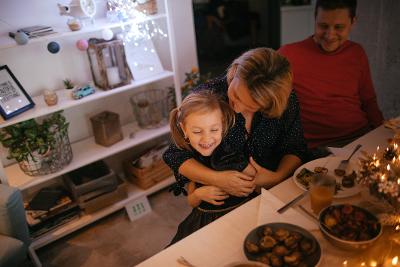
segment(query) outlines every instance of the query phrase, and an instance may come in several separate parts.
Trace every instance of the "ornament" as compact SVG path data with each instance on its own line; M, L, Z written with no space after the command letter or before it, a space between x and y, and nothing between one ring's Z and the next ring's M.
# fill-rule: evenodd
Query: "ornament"
M108 40L107 41L112 39L114 35L112 31L109 29L107 28L103 30L102 33L102 37L104 40Z
M44 98L44 100L48 106L52 106L57 104L58 100L57 94L54 91L50 90L45 90L43 94Z
M28 35L23 32L17 32L15 35L15 41L20 45L24 45L28 43L29 39Z
M53 42L48 43L47 48L50 53L55 54L59 52L60 50L60 46L57 42L51 41Z
M67 24L71 31L77 31L81 29L82 27L82 25L79 19L75 18L70 18L69 20L68 18Z
M88 47L88 41L84 39L81 39L76 42L76 47L81 51L86 51Z

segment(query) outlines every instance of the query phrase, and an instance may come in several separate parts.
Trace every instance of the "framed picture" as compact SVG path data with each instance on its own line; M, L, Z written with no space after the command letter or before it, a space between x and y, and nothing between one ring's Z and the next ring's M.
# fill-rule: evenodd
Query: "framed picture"
M27 93L8 67L5 65L0 67L0 115L6 120L23 112L29 109L34 107L34 103L31 98Z
M164 71L164 70L159 57L151 39L149 40L144 38L133 42L128 42L125 46L125 51L128 64L134 78L136 80L144 79L160 73Z
M142 196L129 202L125 206L126 211L131 222L132 221L136 220L151 212L151 207L149 202L146 196Z

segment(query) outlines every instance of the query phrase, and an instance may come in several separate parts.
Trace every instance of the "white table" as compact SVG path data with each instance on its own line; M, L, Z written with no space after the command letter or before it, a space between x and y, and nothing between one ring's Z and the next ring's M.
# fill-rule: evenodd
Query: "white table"
M220 267L232 262L244 260L246 259L243 249L243 242L248 233L257 226L258 213L260 202L260 196L259 196L196 232L170 247L164 250L138 265L139 267L170 266L181 266L175 260L183 255L189 262L197 267ZM335 248L323 238L318 229L311 232L319 240L322 250L322 258L319 266L355 266L350 263L355 261L360 262L362 257L371 257L370 253L366 252L362 253L357 253L345 251ZM393 136L393 131L385 128L381 126L345 147L352 148L359 143L363 145L361 150L365 150L371 153L375 151L378 145L383 148L387 146L387 139ZM270 190L271 193L285 203L302 192L302 190L296 186L291 177ZM358 196L340 200L354 202L354 198L362 198L359 194ZM343 265L344 260L348 260L348 265ZM356 159L360 152L357 152L354 157ZM302 215L309 216L303 212ZM294 220L293 224L297 224Z

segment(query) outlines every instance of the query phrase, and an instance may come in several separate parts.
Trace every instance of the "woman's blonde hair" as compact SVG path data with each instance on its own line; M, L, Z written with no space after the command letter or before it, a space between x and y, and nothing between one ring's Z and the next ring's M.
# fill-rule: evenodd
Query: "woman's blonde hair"
M280 117L286 108L289 96L292 90L292 73L290 65L287 59L272 49L268 48L257 48L248 51L241 55L239 58L235 59L228 69L227 74L227 80L229 85L234 78L238 78L247 85L252 99L261 107L260 111L269 118L276 118Z
M216 110L221 110L222 116L222 136L224 137L230 127L234 124L235 120L235 115L233 111L227 103L218 95L208 90L204 90L190 93L182 102L179 107L176 108L171 111L169 116L169 120L171 131L171 136L174 142L178 147L182 149L191 150L189 143L185 140L185 136L183 131L180 125L184 123L186 118L191 114L198 112L204 113L207 112L212 112Z

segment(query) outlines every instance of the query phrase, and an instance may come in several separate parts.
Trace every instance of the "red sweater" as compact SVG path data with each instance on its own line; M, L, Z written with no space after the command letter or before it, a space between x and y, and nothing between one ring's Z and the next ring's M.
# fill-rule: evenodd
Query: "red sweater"
M347 40L340 49L332 54L324 53L311 37L300 42L286 45L280 48L279 52L290 61L294 75L294 89L299 99L301 110L301 119L304 130L304 134L310 148L348 137L368 126L377 127L383 122L383 116L378 106L369 68L368 59L363 48L357 43Z

